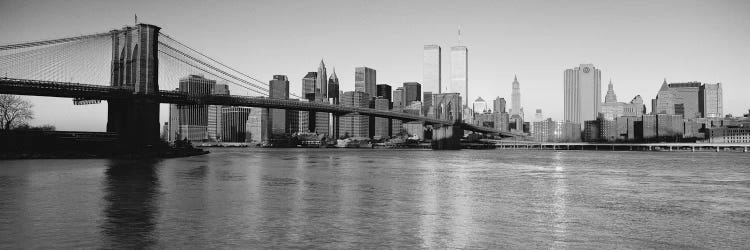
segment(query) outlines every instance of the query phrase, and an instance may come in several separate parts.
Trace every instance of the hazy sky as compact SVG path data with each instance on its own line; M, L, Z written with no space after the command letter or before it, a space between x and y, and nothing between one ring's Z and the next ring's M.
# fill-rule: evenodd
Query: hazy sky
M592 63L602 71L602 91L606 92L607 81L611 78L619 101L627 102L639 93L649 106L665 77L670 82L697 81L724 84L724 112L740 115L750 109L750 1L600 1L245 1L153 1L18 1L2 0L0 6L0 44L99 32L133 24L133 15L137 14L140 22L157 25L173 37L223 62L259 79L268 80L275 74L286 74L290 78L292 92L299 93L301 78L309 71L315 71L321 58L325 60L329 72L335 67L344 91L354 89L354 67L366 66L376 69L378 82L398 86L407 81L422 81L422 49L424 44L437 44L443 47L443 84L449 84L449 48L457 43L457 26L462 26L463 44L469 48L469 69L470 101L480 96L487 100L504 96L510 104L511 84L515 73L519 79L523 106L529 118L538 107L552 119L563 119L563 71L583 63ZM73 107L70 99L33 97L37 117L33 124L55 124L61 130L81 130L104 131L106 122L106 104ZM163 104L161 120L166 121L167 113Z

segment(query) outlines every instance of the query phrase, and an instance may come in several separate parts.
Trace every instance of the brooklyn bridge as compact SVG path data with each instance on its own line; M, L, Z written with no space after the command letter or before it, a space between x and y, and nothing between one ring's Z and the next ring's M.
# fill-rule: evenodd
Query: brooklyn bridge
M163 33L159 27L148 24L139 24L101 33L5 45L0 46L0 73L4 74L0 80L0 93L20 95L72 98L78 103L106 101L108 106L107 123L107 132L118 133L124 141L135 146L152 145L160 140L159 103L166 103L188 105L221 105L268 108L330 113L335 117L350 114L354 114L409 121L419 121L426 125L432 125L437 136L457 137L452 131L470 131L507 137L519 135L461 122L460 116L447 109L440 109L433 117L429 117L401 112L321 103L269 98L268 84L218 61L194 49ZM245 92L241 95L197 94L175 90L176 78L190 74L204 74L220 79Z

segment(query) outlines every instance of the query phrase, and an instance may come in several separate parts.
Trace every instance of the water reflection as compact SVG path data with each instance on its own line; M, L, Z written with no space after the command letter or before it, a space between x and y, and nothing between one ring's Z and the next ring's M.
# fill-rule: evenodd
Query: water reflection
M157 243L154 234L158 212L157 202L158 198L159 180L157 174L156 166L160 160L111 160L105 173L104 188L105 192L104 199L104 222L101 226L101 234L105 243L104 248L119 248L138 249L147 248Z
M567 249L566 239L567 233L566 208L567 204L566 197L568 192L567 187L567 177L565 172L565 168L561 159L562 153L558 153L553 156L554 161L553 165L554 167L554 171L552 175L553 179L553 205L552 203L554 218L553 223L553 230L554 240L553 249Z

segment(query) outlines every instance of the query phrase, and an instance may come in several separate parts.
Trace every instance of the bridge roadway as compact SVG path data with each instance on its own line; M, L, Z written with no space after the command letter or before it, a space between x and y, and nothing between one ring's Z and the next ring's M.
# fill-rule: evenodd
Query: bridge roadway
M9 78L0 78L0 94L7 94L54 97L89 99L96 100L122 100L136 97L143 98L151 98L161 103L167 103L189 105L219 105L270 108L331 113L337 115L356 114L395 119L406 121L421 121L429 125L455 125L453 121L432 118L400 112L396 112L364 108L352 107L322 103L306 102L294 100L271 99L264 97L256 97L225 95L197 95L176 91L167 91L161 90L157 93L149 94L134 94L131 88L64 82L45 81ZM466 130L509 137L522 135L461 123L457 125Z

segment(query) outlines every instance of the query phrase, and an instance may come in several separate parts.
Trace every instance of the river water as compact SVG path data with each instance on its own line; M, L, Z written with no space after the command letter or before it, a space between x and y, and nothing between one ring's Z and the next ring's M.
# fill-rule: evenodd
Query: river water
M307 248L561 248L748 248L750 240L750 153L635 152L471 150L452 151L337 149L213 149L211 154L185 158L154 160L22 160L0 161L0 248Z

